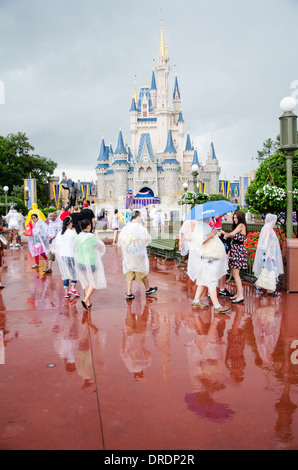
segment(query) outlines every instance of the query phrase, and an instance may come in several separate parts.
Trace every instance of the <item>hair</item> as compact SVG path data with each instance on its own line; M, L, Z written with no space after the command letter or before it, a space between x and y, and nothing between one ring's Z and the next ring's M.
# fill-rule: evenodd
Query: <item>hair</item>
M135 210L132 214L132 219L130 220L133 220L140 216L141 216L141 212L137 210Z
M114 212L116 215L118 213L118 209L115 209Z
M72 218L70 216L66 216L64 220L63 219L63 223L61 233L63 235L67 229L68 225L72 222Z
M233 217L233 225L232 229L233 231L236 227L238 225L242 223L243 224L247 227L245 216L245 214L243 212L239 211L235 211ZM234 215L236 215L238 219L238 223L236 224L234 221Z
M91 226L91 224L90 220L86 219L82 219L84 220L78 222L79 227L80 225L81 230L85 230L90 224Z
M31 214L31 219L33 215L34 216L37 218L38 218L38 215L36 213L32 213L34 214Z
M79 209L78 206L74 206L74 210L76 213Z

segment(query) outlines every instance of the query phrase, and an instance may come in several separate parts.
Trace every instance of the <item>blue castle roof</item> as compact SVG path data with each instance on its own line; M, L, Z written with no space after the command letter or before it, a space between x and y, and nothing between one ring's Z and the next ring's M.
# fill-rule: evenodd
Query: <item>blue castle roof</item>
M164 153L177 153L175 148L174 145L173 141L172 134L171 130L169 130L168 135L167 143L166 147L164 151Z
M184 122L183 115L182 116L182 111L180 111L179 115L178 122Z
M137 111L137 109L136 105L135 100L136 99L132 98L131 109L130 107L130 112L133 111Z
M151 90L157 90L155 78L155 74L153 70L152 75L151 86Z
M193 150L192 145L190 140L190 136L188 132L187 137L185 149L185 151L191 151Z
M175 78L174 90L173 95L173 99L180 99L180 93L179 89L177 75Z
M216 159L216 156L213 142L211 142L212 157L212 159Z
M121 130L119 131L117 147L115 151L115 154L125 154L127 153L125 148L123 140L122 132Z
M197 150L195 149L193 158L192 165L196 164L197 165L200 167L200 164L198 159Z
M99 161L107 160L108 162L109 158L109 147L105 145L105 144L103 137L101 143L100 152L98 158Z

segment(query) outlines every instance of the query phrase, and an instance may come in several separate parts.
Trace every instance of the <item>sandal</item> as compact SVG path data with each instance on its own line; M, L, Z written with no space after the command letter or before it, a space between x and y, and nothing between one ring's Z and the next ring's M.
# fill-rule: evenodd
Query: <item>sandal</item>
M4 288L5 287L2 283L1 281L0 283L0 289Z

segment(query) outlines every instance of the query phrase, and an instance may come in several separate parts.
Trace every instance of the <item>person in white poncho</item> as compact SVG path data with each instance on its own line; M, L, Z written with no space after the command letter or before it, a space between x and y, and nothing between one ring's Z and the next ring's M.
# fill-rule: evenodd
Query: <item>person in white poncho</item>
M77 234L75 230L72 226L72 220L70 216L67 216L63 221L62 230L58 232L52 243L52 251L55 255L57 259L61 275L63 282L65 293L65 298L69 298L71 294L75 297L79 297L80 295L76 288L77 280L77 276L75 266L74 251L74 247L75 241ZM69 290L69 280L71 280L71 287Z
M268 213L265 220L265 224L260 233L253 267L253 271L256 277L258 278L255 284L258 293L263 293L263 292L258 283L262 270L265 269L267 273L272 279L272 289L267 290L267 293L274 295L279 295L279 293L276 289L276 280L284 271L280 245L276 234L273 230L277 220L277 216L273 214Z
M32 223L32 234L28 236L28 247L31 254L35 261L35 263L32 267L33 270L39 268L39 255L43 257L47 262L49 251L49 246L48 227L46 223L38 218L38 214L33 213L31 216L31 221L28 223Z
M126 278L127 288L126 300L131 300L136 297L132 294L132 284L133 280L137 280L137 282L143 282L146 290L146 295L149 295L157 291L157 287L150 288L148 277L149 269L149 261L147 251L147 246L151 241L151 237L148 231L142 224L140 211L134 211L132 215L132 221L126 224L120 233L118 245L122 248L123 262L123 272Z
M184 255L189 250L188 268L187 273L191 280L196 281L197 288L194 300L191 306L204 309L210 306L200 301L207 287L214 307L214 313L225 314L231 310L219 304L217 293L217 288L220 278L226 274L228 270L228 264L227 257L224 246L217 235L217 229L211 230L209 224L211 219L198 220L193 227L193 221L186 221L184 229L181 227L182 237L181 243Z
M23 219L20 213L16 210L14 206L12 206L9 211L5 218L5 220L7 223L10 230L10 247L14 249L16 248L17 242L18 234L21 224L23 221Z
M104 243L91 232L92 228L91 221L87 219L84 219L78 223L82 231L76 238L75 243L75 261L77 276L85 292L85 296L82 302L83 307L87 310L92 306L91 297L95 289L101 289L106 287L106 281L103 263L101 258L104 254L106 249Z

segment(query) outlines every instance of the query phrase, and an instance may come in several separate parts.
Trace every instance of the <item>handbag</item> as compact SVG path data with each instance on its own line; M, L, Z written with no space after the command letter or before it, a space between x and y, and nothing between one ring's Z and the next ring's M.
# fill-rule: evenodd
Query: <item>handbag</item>
M272 291L275 291L276 287L276 279L274 270L272 270L268 271L267 268L263 268L260 273L259 277L256 282L257 286L264 289Z
M203 250L202 255L207 258L211 258L218 259L222 258L225 254L225 248L223 244L217 235L215 235L205 243L203 245Z
M36 243L36 244L32 246L33 255L36 256L37 256L44 252L44 249L42 244L40 243Z
M32 236L33 234L33 229L31 221L26 225L24 232L24 235L27 236Z

